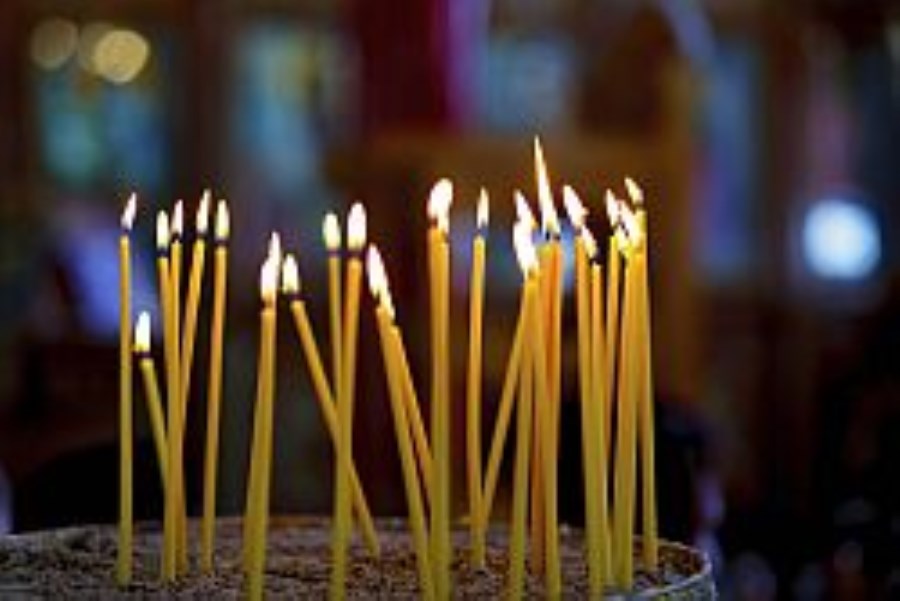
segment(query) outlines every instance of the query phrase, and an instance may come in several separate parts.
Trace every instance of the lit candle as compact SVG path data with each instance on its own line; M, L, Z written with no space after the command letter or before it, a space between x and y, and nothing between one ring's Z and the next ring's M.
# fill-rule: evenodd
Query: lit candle
M126 586L131 582L133 559L133 422L132 412L133 404L131 330L131 254L130 235L136 210L136 197L133 193L127 200L121 219L121 231L119 241L120 358L119 393L119 519L118 537L117 580L120 586Z
M184 478L183 459L181 450L183 443L184 411L181 407L182 378L181 365L182 350L180 346L182 325L181 288L182 277L184 220L183 211L183 201L177 200L173 209L171 225L170 272L171 283L170 296L171 329L174 341L176 395L170 407L177 407L175 422L176 428L168 432L173 456L170 461L171 476L170 481L175 494L176 562L176 573L181 573L187 570L186 520L186 507L184 495Z
M366 214L362 205L356 202L349 212L347 237L349 256L346 276L342 352L342 377L338 390L337 409L340 446L336 463L334 517L332 549L333 563L329 595L333 598L343 598L345 594L347 557L350 539L351 513L350 491L351 481L350 469L353 459L353 412L359 301L362 272L361 254L366 238Z
M638 282L638 313L640 369L639 378L639 439L641 454L643 541L642 547L644 564L652 571L658 568L658 540L655 465L654 414L651 337L651 323L648 272L647 266L649 261L648 230L643 191L631 178L625 178L625 184L631 199L634 204L640 240L637 278Z
M275 386L274 376L275 364L276 321L276 302L278 278L280 270L280 250L273 252L271 250L261 269L260 290L262 303L261 318L260 356L258 380L258 397L253 419L260 425L254 432L258 435L256 460L258 472L251 528L251 540L248 593L250 599L263 599L263 580L266 552L266 537L271 473L272 438ZM281 248L273 243L270 248Z
M433 493L433 459L420 411L418 398L408 362L404 344L398 328L395 323L391 329L398 350L397 354L400 359L400 377L404 392L403 397L411 430L426 500L430 507L432 503Z
M296 260L292 254L286 254L282 267L282 290L289 300L289 304L297 332L300 339L320 409L333 445L337 454L339 444L339 428L333 393L328 381L303 298L300 293L300 278ZM380 549L371 513L355 467L351 464L351 489L352 501L363 537L371 554L375 557L379 557Z
M596 487L597 494L594 499L598 533L595 542L595 568L598 572L594 577L593 585L598 593L602 592L603 583L611 578L610 563L609 512L608 503L609 442L605 419L609 412L606 384L609 376L606 372L602 295L603 295L602 267L599 259L597 242L590 230L585 226L582 234L586 255L590 263L590 313L589 317L590 331L590 369L593 375L590 380L590 404L591 410L590 419L595 435L590 449L595 467Z
M402 465L410 524L417 561L422 597L429 599L435 599L428 549L428 534L426 528L421 492L404 400L405 391L401 379L399 359L391 330L393 326L394 310L383 262L376 247L370 245L367 260L367 269L371 291L376 300L376 316L381 344L384 366L388 381L392 413L394 418L395 432Z
M621 261L620 254L623 250L621 230L619 226L619 203L611 191L606 190L605 200L611 231L608 241L607 260L607 268L608 280L607 284L606 329L606 347L605 351L607 380L606 385L606 396L612 403L616 373L617 350L616 345L620 335L619 311L620 299L620 270ZM611 441L611 413L604 415L604 425L606 429L607 439Z
M617 584L627 590L633 586L633 531L635 504L636 456L636 416L638 368L639 357L636 350L637 325L637 296L636 281L638 254L634 251L639 237L637 222L632 212L625 205L620 205L621 220L628 238L628 245L626 249L625 288L624 292L620 357L616 466L615 513L615 549L618 555L616 576Z
M505 373L497 415L488 458L484 489L483 502L482 529L486 531L491 512L512 409L514 396L517 390L520 367L522 363L522 346L528 322L523 296L520 302L519 314ZM535 220L522 193L514 190L514 200L519 226L528 230L530 237L535 227Z
M535 279L538 267L537 257L531 240L531 230L520 221L514 228L513 235L516 253L524 278L522 303L525 315L525 324L523 331L521 368L519 372L519 394L517 410L517 428L514 467L513 497L510 533L508 599L520 599L524 597L526 537L529 490L529 466L531 459L531 446L533 409L532 408L533 380L535 372L533 358L534 345L533 334L541 325L534 309L534 298L537 292Z
M181 409L184 414L189 395L191 370L192 369L198 310L200 304L202 288L202 281L205 264L205 252L211 199L209 190L205 190L196 213L195 230L195 238L192 250L192 257L187 300L184 317L184 329L182 333L180 363Z
M212 321L210 333L210 346L209 373L207 391L207 408L204 475L202 532L201 545L201 560L204 571L210 572L213 567L213 553L215 529L220 417L222 381L223 342L226 300L228 244L230 232L230 220L227 204L223 199L217 203L215 233L214 272Z
M488 198L486 190L482 189L479 197L477 213L477 231L472 244L472 260L470 294L469 327L469 346L467 380L467 470L470 507L470 526L472 563L483 568L485 560L485 542L480 524L482 483L481 464L481 395L482 373L482 344L486 239L488 216Z
M539 386L535 402L537 413L543 412L542 404L547 405L545 418L535 420L536 440L535 466L537 486L532 489L540 492L533 503L532 556L535 568L543 566L546 571L548 591L551 596L558 594L560 586L557 493L557 470L561 365L562 253L559 222L543 151L538 138L534 139L535 167L539 205L541 210L542 228L546 242L541 249L541 273L540 316L544 330L538 338L546 341L546 345L539 344L535 353L540 357L546 386Z
M342 304L341 291L341 232L338 217L333 213L329 212L323 220L323 236L328 254L329 306L333 383L337 386L341 378L341 360L342 348L341 308Z
M159 285L159 297L163 326L164 354L166 368L167 430L167 456L168 485L165 490L164 517L164 533L162 571L164 580L172 581L175 577L177 525L176 510L177 497L173 481L173 468L175 453L175 438L172 433L176 431L176 417L179 412L174 410L177 405L178 390L177 383L178 360L176 348L177 344L173 329L171 282L169 255L170 236L168 215L163 210L157 214L156 233L157 255L157 265Z
M599 422L592 394L595 382L600 380L592 362L592 350L591 337L595 327L591 318L591 283L588 246L594 242L585 228L584 221L587 213L580 199L571 187L567 186L563 190L564 205L576 234L575 248L576 307L579 385L581 406L582 462L584 478L586 540L588 563L589 589L592 596L602 594L603 573L600 551L600 520L598 515L600 490L598 472L601 457L596 452L596 441L602 426Z
M428 213L432 222L428 234L428 243L431 289L432 355L432 449L435 463L433 504L431 514L431 548L436 594L438 598L444 599L450 596L450 519L449 512L450 489L449 360L449 251L448 245L449 221L449 208L452 203L453 187L449 179L441 179L432 188L428 203Z
M167 487L167 465L168 461L166 436L162 406L157 377L150 350L151 326L149 313L145 311L140 313L136 322L134 332L134 353L137 359L143 378L146 399L160 472L161 485L164 492Z

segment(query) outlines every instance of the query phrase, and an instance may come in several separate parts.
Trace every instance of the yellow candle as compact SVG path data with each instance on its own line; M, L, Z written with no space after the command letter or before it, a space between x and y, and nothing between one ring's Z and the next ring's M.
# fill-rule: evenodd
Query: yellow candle
M170 272L171 283L170 296L171 325L176 358L175 365L176 396L172 407L178 407L175 423L176 429L169 432L170 441L173 446L173 457L170 462L172 473L170 481L175 492L176 564L176 573L187 571L186 515L186 506L184 494L184 471L182 454L184 419L184 411L181 407L182 376L181 367L182 350L180 345L182 324L181 287L182 280L183 246L182 238L184 229L183 201L177 200L173 209L171 225Z
M467 450L467 470L470 511L471 560L474 565L483 567L485 560L485 543L480 526L482 482L481 467L481 415L482 343L486 238L485 233L488 217L488 199L486 191L482 189L478 204L477 233L473 241L470 294L469 329L469 346L467 380L467 418L466 422Z
M282 265L282 282L283 290L290 300L290 307L305 356L318 403L336 453L339 445L339 428L334 397L327 379L305 304L300 295L300 280L296 261L293 255L287 254ZM352 501L363 536L371 555L377 558L380 554L380 549L371 513L355 467L351 465L351 489Z
M429 230L429 257L432 297L431 307L432 331L432 447L434 459L434 494L431 515L431 549L436 595L442 599L449 597L451 592L450 575L450 526L449 503L450 497L449 352L449 250L447 238L449 230L449 209L452 202L453 187L449 180L441 179L432 189L428 204L428 211L433 223Z
M176 508L177 498L173 478L173 468L175 453L175 438L172 433L176 431L176 419L179 412L173 409L177 404L178 391L177 384L177 343L173 331L173 317L171 313L171 278L169 262L169 225L168 216L164 211L160 211L157 216L156 240L157 244L157 261L159 288L159 300L163 325L164 352L166 368L167 430L167 456L168 485L165 491L164 516L164 535L162 568L163 578L169 581L174 580L176 567L176 539L177 535Z
M251 535L252 541L248 593L250 599L262 599L266 548L266 530L267 526L271 473L272 435L274 412L275 380L274 382L276 327L276 297L279 269L280 255L270 253L262 269L260 286L263 305L261 316L260 372L258 377L262 385L260 389L262 393L255 411L255 419L260 420L260 446L258 452L259 466L258 488L256 496Z
M508 599L520 599L524 597L524 583L527 517L529 492L529 464L531 460L532 408L533 379L535 374L533 352L535 347L533 335L542 325L534 307L534 297L538 294L534 275L537 268L537 259L530 239L531 233L521 222L513 229L517 256L525 279L523 294L526 319L522 344L522 363L519 372L519 395L517 411L517 430L513 490L513 500L510 532Z
M606 383L606 398L611 400L613 396L617 353L616 345L620 334L619 311L620 297L620 268L621 263L620 254L623 247L620 242L621 238L619 231L619 207L618 202L612 192L607 190L605 199L607 212L612 232L608 239L607 260L607 300L605 324L606 346L605 350L606 364L606 372L609 376ZM611 412L604 416L604 423L606 427L607 439L611 441Z
M166 435L160 394L155 369L150 351L150 332L151 328L149 312L141 312L136 322L134 334L134 353L137 357L143 378L146 399L160 472L162 490L165 491L167 487L167 465L168 461Z
M391 333L393 318L393 308L383 263L376 247L370 246L367 261L367 267L371 290L377 301L376 314L383 359L389 387L391 406L404 480L410 524L416 556L422 597L426 599L435 599L428 549L428 534L426 528L421 493L404 400L405 391L401 381L399 349Z
M133 406L131 328L131 261L130 234L136 209L136 198L133 193L129 198L123 211L119 244L120 355L119 394L119 516L117 570L117 581L120 586L126 586L131 582L133 559L133 427L132 406Z
M207 189L202 198L196 216L196 235L193 246L187 301L184 317L184 329L182 333L180 363L181 409L184 415L189 395L191 371L192 368L198 311L201 299L202 283L205 261L206 236L208 228L210 206L210 194Z
M341 376L342 335L341 330L341 272L342 268L340 252L341 248L341 234L339 221L335 213L328 213L323 222L323 236L328 253L329 303L329 309L331 344L333 379L335 387L340 382Z
M605 418L610 413L608 399L606 395L606 386L609 376L606 372L605 349L602 296L603 292L602 268L599 262L595 240L589 229L585 228L584 233L586 253L591 260L590 269L590 360L593 375L591 379L590 404L591 410L590 419L596 432L591 448L592 464L596 466L596 496L594 500L598 534L594 542L598 575L602 574L602 578L592 582L593 589L600 595L603 587L603 583L611 578L608 491L609 442Z
M229 236L230 222L227 204L223 199L217 203L216 218L214 265L213 304L212 321L210 333L210 352L207 394L207 407L205 453L201 550L201 559L203 570L209 572L213 567L213 556L216 512L216 494L217 484L222 376L223 336L224 330L227 275L228 240Z
M591 283L588 251L586 247L591 244L590 233L584 228L585 210L583 204L573 189L567 186L563 191L564 204L576 233L575 244L575 266L578 367L581 410L582 462L584 475L585 519L588 574L590 595L595 596L602 594L603 572L600 551L600 521L598 513L599 504L598 497L601 493L598 480L598 455L594 452L598 426L592 393L594 385L599 379L591 359L591 336L595 327L591 320L590 301Z
M359 300L362 271L361 253L366 237L366 213L361 204L355 203L351 209L348 219L348 249L350 253L347 269L346 279L342 350L342 378L338 390L337 409L340 447L336 464L334 516L332 549L333 563L329 593L332 599L343 598L345 594L346 581L347 551L350 540L351 513L350 490L351 483L350 468L352 461L353 411Z

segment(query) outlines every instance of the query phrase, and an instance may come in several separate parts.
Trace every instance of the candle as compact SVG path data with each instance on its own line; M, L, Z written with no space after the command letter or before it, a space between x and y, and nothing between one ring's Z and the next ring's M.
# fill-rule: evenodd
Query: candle
M131 582L133 559L133 426L132 408L133 402L131 340L131 256L130 234L136 210L136 196L132 193L127 201L121 217L121 232L119 240L120 359L119 388L119 513L117 567L117 581L120 586L126 586Z
M619 316L621 253L624 247L620 242L621 238L619 224L619 203L611 191L607 189L605 197L606 208L611 230L608 240L607 261L607 300L605 324L606 346L605 350L607 379L606 386L606 398L610 400L610 409L612 403L617 360L616 344L620 334ZM611 412L604 416L604 424L606 428L607 439L611 441Z
M618 584L625 589L630 589L633 581L633 534L636 458L636 414L638 367L639 356L636 351L637 323L637 304L636 275L638 271L638 255L635 251L639 236L637 222L630 210L625 205L619 205L623 226L628 238L628 244L626 252L625 287L623 302L624 311L622 319L620 377L618 409L615 506L615 548L618 555L616 579Z
M606 391L606 383L610 376L606 372L602 295L603 291L602 268L599 259L596 239L586 226L583 231L584 246L587 258L590 262L590 313L589 317L590 331L590 368L592 372L590 396L590 420L596 434L592 439L591 452L595 468L597 493L594 499L597 524L597 537L594 541L597 565L594 585L597 591L602 591L603 583L611 578L610 563L609 515L608 502L608 471L609 444L606 417L610 413ZM602 573L602 580L598 579Z
M488 193L482 188L479 199L477 213L477 232L472 244L472 266L471 271L469 323L469 346L467 380L467 471L470 507L471 558L474 565L483 567L485 560L485 543L480 526L482 481L481 468L481 409L482 347L485 257L486 249L486 233L488 217Z
M658 565L658 538L655 470L655 434L653 395L650 304L647 266L649 258L646 215L643 191L631 178L625 178L625 185L636 210L637 234L640 243L637 279L638 283L638 314L640 370L638 383L639 389L639 440L641 453L643 542L642 547L644 564L654 571Z
M522 353L522 346L528 321L523 303L524 295L520 305L519 315L511 349L508 359L495 426L488 458L483 499L482 529L486 529L490 516L502 457L512 408L512 401L517 390ZM530 237L535 227L535 221L524 195L516 189L513 194L519 227L527 229Z
M535 275L537 270L537 259L531 240L531 230L520 221L515 227L513 235L517 256L525 281L523 287L523 304L525 315L522 346L522 363L519 372L519 394L517 412L517 426L512 509L509 549L509 568L508 599L521 599L524 595L524 578L529 479L529 463L531 459L532 413L532 401L534 369L533 355L534 345L533 334L541 326L533 308L536 289Z
M171 225L170 272L171 281L170 294L171 300L170 305L172 334L174 339L176 396L171 406L177 408L175 423L176 428L168 433L171 442L174 456L170 461L172 473L170 481L175 493L175 517L176 573L183 573L187 568L186 521L186 510L184 494L184 476L182 450L183 442L184 412L181 401L182 381L181 362L182 350L180 345L182 322L181 292L183 251L182 239L184 230L183 202L179 199L175 204L172 215Z
M201 561L204 572L212 571L216 510L216 498L219 444L219 434L222 380L223 334L224 330L227 275L228 243L230 224L229 212L226 201L220 200L217 205L216 213L212 323L210 333L210 351L207 396L207 407L203 498L203 508L201 546Z
M346 276L342 352L342 377L338 390L337 409L340 447L337 455L335 480L334 527L332 546L333 562L329 595L333 598L341 598L345 595L347 554L350 536L351 514L350 492L351 480L349 468L352 464L353 411L359 300L362 271L361 253L366 237L366 213L361 204L355 203L351 208L348 219L348 250L350 254Z
M335 387L340 382L341 374L342 335L341 330L341 269L341 233L339 220L336 214L329 212L325 217L323 223L323 236L328 255L329 309L332 362L332 376Z
M586 211L580 199L571 187L566 186L563 190L564 205L576 234L575 243L575 266L578 367L581 408L582 462L584 474L585 518L589 589L592 596L602 595L603 571L600 552L600 522L598 511L600 504L598 498L601 492L598 480L598 471L601 458L595 451L599 423L594 409L592 393L595 381L601 381L592 361L592 350L591 337L595 327L591 318L591 283L588 248L591 238L584 225Z
M392 335L395 339L394 343L398 349L398 356L400 360L400 375L404 393L403 397L412 433L420 472L426 500L430 507L432 503L433 493L433 459L420 411L418 398L406 356L406 351L398 328L395 324L391 329Z
M251 533L252 541L248 589L249 599L263 599L263 579L266 551L266 530L267 526L271 473L272 436L275 387L274 374L275 360L276 324L276 296L280 263L280 251L276 253L271 252L264 263L260 274L260 290L262 303L261 320L260 356L258 380L261 384L254 415L260 426L256 433L260 435L257 459L259 460L254 512L252 516Z
M452 203L453 187L449 179L441 179L432 188L428 203L428 212L432 222L428 234L428 244L431 286L432 360L432 448L434 456L434 494L431 515L431 541L432 567L435 572L435 587L437 597L443 599L450 596L450 521L449 512L450 488L449 364L449 251L447 238L449 229L449 208Z
M300 279L296 260L293 255L286 254L282 267L282 290L288 298L296 329L300 339L307 365L316 394L317 400L336 453L339 447L339 428L333 393L328 381L305 305L300 293ZM380 556L380 549L371 513L355 467L351 464L351 492L353 506L356 512L362 534L370 553L375 557Z
M164 515L164 533L162 571L164 580L172 581L175 577L175 569L177 525L175 511L177 498L173 480L173 468L175 453L175 422L178 412L173 409L176 405L177 393L177 345L173 330L173 317L171 313L171 278L169 260L169 249L170 237L168 216L163 210L157 214L156 233L157 255L157 266L159 286L159 297L163 326L164 353L166 368L167 429L167 457L168 485L165 490Z
M187 300L184 318L184 327L181 340L180 372L181 400L181 409L184 415L189 394L191 370L192 369L198 310L200 304L202 288L202 281L205 264L206 235L208 228L210 205L210 193L207 189L202 196L196 215L195 228L196 233L192 251L192 257Z
M547 405L545 418L535 420L535 476L533 490L537 492L532 507L532 558L534 568L545 567L551 596L556 594L555 587L559 586L557 483L558 442L561 365L562 248L560 242L559 218L554 204L552 190L543 151L537 136L534 141L535 169L539 204L541 209L542 229L546 241L541 250L540 293L542 334L547 346L540 344L535 352L540 356L546 385L538 388L535 407L537 412L543 412L542 404Z
M405 405L403 398L405 391L400 379L400 359L397 354L398 348L391 333L394 317L394 311L382 258L376 247L370 245L367 260L367 269L371 291L377 302L376 315L384 365L389 387L391 406L404 480L410 524L416 556L422 597L429 600L435 598L428 548L428 534L426 528L421 494Z
M150 336L151 326L149 313L145 311L140 313L135 325L134 336L134 353L137 358L143 378L146 399L157 456L161 480L161 486L164 492L167 487L167 466L168 460L163 412L157 378L155 369L150 351Z

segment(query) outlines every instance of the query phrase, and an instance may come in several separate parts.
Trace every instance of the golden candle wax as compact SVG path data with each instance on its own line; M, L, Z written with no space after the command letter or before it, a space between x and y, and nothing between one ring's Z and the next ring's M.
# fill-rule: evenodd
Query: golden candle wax
M323 236L328 254L329 317L330 327L333 383L337 386L341 378L342 343L341 312L342 303L341 286L342 263L341 258L341 233L339 220L334 213L328 213L323 222Z
M160 471L161 487L164 492L167 487L167 467L168 461L166 435L162 405L155 368L150 351L151 326L149 313L145 312L140 313L135 325L134 336L134 353L138 360L143 378L146 400L157 456L157 460Z

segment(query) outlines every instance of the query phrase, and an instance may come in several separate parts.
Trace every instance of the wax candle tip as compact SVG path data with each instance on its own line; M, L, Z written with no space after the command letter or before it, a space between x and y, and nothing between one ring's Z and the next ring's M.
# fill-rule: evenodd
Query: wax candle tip
M137 197L135 192L132 192L129 196L124 207L121 220L121 226L124 231L131 231L136 212Z
M300 289L300 281L298 265L293 253L286 253L282 262L281 271L281 286L283 294L291 295L295 295L299 293Z
M483 229L487 227L489 219L489 199L487 191L485 188L481 188L478 201L476 221L478 229Z
M223 242L228 239L230 232L230 215L226 200L223 199L218 201L216 212L216 237L218 241Z
M350 250L358 252L365 246L367 231L367 221L365 207L359 202L355 202L352 206L348 217L347 232L347 243Z
M205 235L208 229L210 205L211 200L209 190L206 190L201 198L201 200L197 210L195 223L198 234Z
M339 221L337 215L333 212L328 212L325 216L322 229L323 237L326 247L329 252L333 252L339 249L341 244L341 230Z
M579 196L571 186L567 185L563 187L563 203L570 221L576 231L580 231L584 226L587 211Z
M641 207L644 203L644 195L642 190L638 184L630 177L625 177L624 181L629 197L636 207Z
M164 210L160 210L157 215L156 230L156 241L158 250L165 250L168 248L170 240L170 232L168 215Z
M171 223L171 232L172 236L180 236L183 232L183 201L179 199L175 204L173 211Z
M151 325L150 316L147 311L141 311L136 321L134 336L134 351L137 353L148 353L150 350L150 339Z

